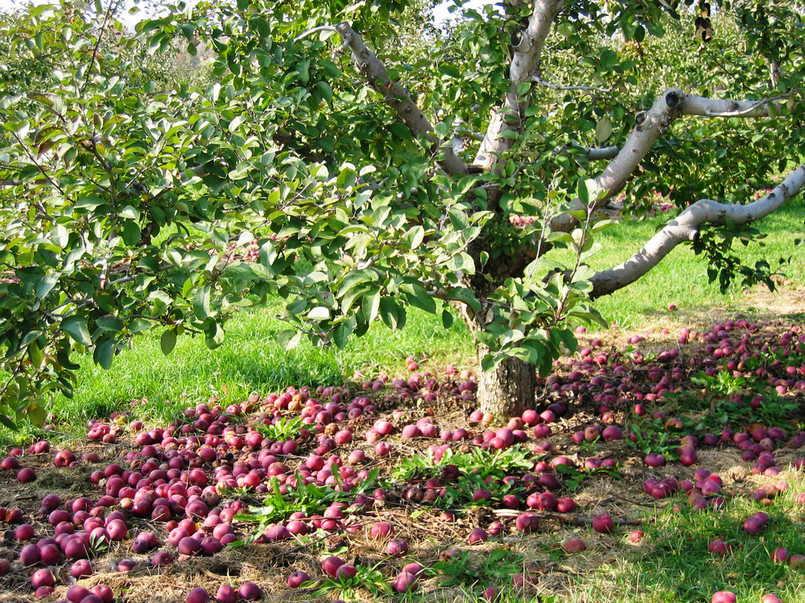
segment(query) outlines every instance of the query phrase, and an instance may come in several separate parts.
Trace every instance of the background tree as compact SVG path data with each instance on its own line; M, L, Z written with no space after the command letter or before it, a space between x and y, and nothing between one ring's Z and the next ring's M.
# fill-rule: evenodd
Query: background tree
M0 388L0 412L42 420L41 396L54 387L70 393L75 350L87 350L106 367L134 334L159 327L166 354L182 333L201 334L211 348L222 342L224 320L236 309L278 294L287 300L281 343L290 347L303 335L340 346L378 319L391 328L403 328L410 305L441 314L445 325L452 324L454 307L475 335L482 368L478 397L485 411L510 414L534 402L536 370L545 375L563 348L574 349L573 320L602 321L589 302L639 279L680 242L690 242L711 260L713 278L769 279L770 265L740 266L731 242L754 237L745 225L770 213L797 193L805 181L801 152L802 17L797 2L712 2L710 42L697 35L693 2L509 1L472 12L439 35L424 17L427 6L418 3L262 2L239 0L235 4L199 3L139 23L137 35L129 35L117 19L118 4L79 10L68 1L4 17L0 39L16 62L8 66L0 93L0 119L4 125L0 161L3 282L0 286L0 343L6 380ZM622 193L628 210L640 213L651 190L668 193L681 212L625 264L596 274L586 263L596 249L595 235L609 224L598 211ZM211 80L152 77L138 52L141 47L167 61L181 48L189 56L208 52ZM791 171L769 194L752 199L769 178Z

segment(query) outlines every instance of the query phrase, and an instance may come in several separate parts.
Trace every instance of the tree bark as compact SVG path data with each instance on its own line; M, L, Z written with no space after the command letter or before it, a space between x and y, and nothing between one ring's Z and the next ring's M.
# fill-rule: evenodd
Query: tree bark
M538 71L541 54L552 24L564 6L564 0L537 0L534 4L534 9L524 29L515 33L511 41L513 54L509 70L511 85L502 105L495 112L490 119L486 134L477 153L474 164L488 170L494 169L500 157L511 145L511 139L501 135L504 130L510 129L520 132L522 128L524 112L527 107L527 100L517 93L517 88L520 83L527 81Z
M724 225L729 220L738 225L747 224L765 217L778 209L805 186L805 163L793 171L769 193L761 198L744 205L723 204L707 199L702 199L690 205L646 243L644 247L625 262L612 268L598 272L591 279L594 288L590 295L593 299L609 294L634 282L654 268L675 247L682 242L695 240L698 235L700 227L705 224Z
M484 371L481 362L490 349L476 342L476 353L478 368L478 375L476 397L480 410L485 413L489 413L498 418L507 418L521 414L524 409L533 408L536 402L537 374L536 367L517 358L506 358L490 371ZM476 313L463 304L454 306L473 333L483 328L483 320L480 314Z
M391 80L385 66L365 45L362 39L352 28L349 23L343 22L336 25L334 29L344 41L345 46L350 48L354 62L368 84L382 96L384 101L395 110L399 119L408 127L414 137L424 136L432 142L434 150L440 149L444 150L444 160L438 163L449 175L465 175L469 173L469 168L454 151L450 143L437 138L434 133L434 128L412 99L409 92L400 83Z
M635 127L629 135L625 144L601 173L592 180L594 186L590 193L591 204L589 208L577 198L572 201L572 209L592 212L606 205L625 185L659 137L667 131L675 120L685 115L726 118L749 118L766 117L770 115L770 105L780 110L782 97L775 99L748 100L714 99L693 95L676 88L667 88L648 111L640 111L635 117ZM578 224L578 220L569 213L564 213L551 220L550 230L568 232Z
M537 376L536 367L517 358L510 357L503 360L493 370L485 371L479 369L478 384L476 395L480 410L485 413L489 413L498 418L507 418L521 414L524 409L534 407L536 399ZM479 368L482 359L488 351L484 346L478 346L477 351Z

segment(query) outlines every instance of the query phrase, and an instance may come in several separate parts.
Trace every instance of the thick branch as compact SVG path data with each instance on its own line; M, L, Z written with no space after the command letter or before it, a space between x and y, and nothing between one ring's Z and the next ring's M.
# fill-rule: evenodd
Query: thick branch
M671 88L665 91L654 103L649 111L641 111L635 117L635 126L620 151L599 176L593 179L594 186L590 193L592 207L588 208L577 198L572 201L572 210L585 210L592 211L603 206L622 189L628 179L660 136L681 113L681 107L685 94L680 90ZM555 231L566 231L571 229L578 221L570 215L566 213L558 216L551 221L550 228Z
M594 148L589 148L586 153L588 159L592 161L598 160L609 159L616 157L620 150L618 146L608 146L610 147Z
M518 84L531 80L538 71L541 53L552 23L561 10L564 4L563 0L536 0L532 14L525 29L512 37L513 56L509 71L511 85L502 105L493 115L487 128L487 132L474 161L475 165L490 169L495 165L500 155L510 147L511 139L500 135L505 130L520 131L520 118L526 109L526 102L517 92Z
M719 203L708 199L699 200L688 207L674 220L669 223L661 230L638 252L625 262L613 268L596 273L591 280L593 284L592 298L609 294L634 282L652 269L677 245L686 241L694 241L698 235L699 229L703 224L723 225L729 220L738 225L745 224L761 219L779 208L805 185L805 163L786 177L784 181L763 197L746 205L735 205Z
M710 117L741 117L746 118L765 117L769 115L769 104L779 106L780 99L787 97L768 98L757 101L718 99L713 99L686 94L682 104L682 113L686 115L692 115Z
M617 156L620 151L619 146L595 147L589 147L576 143L572 143L572 148L582 150L588 159L592 161L608 159L612 159Z
M639 112L635 118L635 126L622 149L602 173L593 180L594 186L590 194L592 206L588 208L578 199L573 200L571 209L592 211L602 207L621 190L661 134L665 133L675 120L684 115L727 118L732 117L752 118L769 116L769 105L779 103L779 99L766 99L758 101L719 99L711 99L685 93L678 89L669 88L654 102L650 110ZM552 230L569 231L578 221L568 214L562 214L552 220L550 226Z
M399 119L405 123L415 137L424 136L433 143L434 147L442 148L444 152L444 160L439 164L448 174L469 174L469 168L453 151L449 143L445 144L433 135L434 129L424 114L413 101L408 91L399 82L392 82L383 63L366 47L361 38L348 23L342 22L334 27L344 41L344 45L350 48L353 60L361 73L366 79L368 84L382 96L385 102L395 110Z

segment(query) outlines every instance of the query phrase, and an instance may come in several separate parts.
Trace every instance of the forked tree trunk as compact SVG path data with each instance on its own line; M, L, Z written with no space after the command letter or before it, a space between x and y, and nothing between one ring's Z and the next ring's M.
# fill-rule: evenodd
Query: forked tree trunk
M507 358L500 362L494 369L487 371L480 370L481 360L487 351L480 345L478 349L478 386L476 395L480 410L485 413L491 413L495 418L504 419L521 414L524 409L534 407L535 402L537 382L536 367L516 358Z

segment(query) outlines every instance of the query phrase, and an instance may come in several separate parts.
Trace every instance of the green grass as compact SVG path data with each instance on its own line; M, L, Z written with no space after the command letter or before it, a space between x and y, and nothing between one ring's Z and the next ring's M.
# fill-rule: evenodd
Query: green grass
M805 480L800 472L790 471L779 476L789 483L788 491L776 498L769 507L742 497L730 498L722 511L691 511L682 495L668 503L665 512L656 516L656 521L646 523L644 541L637 547L622 545L615 561L598 569L581 580L574 588L574 592L585 595L568 600L590 601L627 600L641 603L710 602L713 592L729 590L735 593L738 601L759 601L763 593L777 594L781 601L805 601L802 571L771 560L771 552L778 547L788 548L789 555L805 553L802 537L802 509L794 500L795 493L803 491ZM743 521L758 511L766 512L772 518L765 532L752 536L742 530ZM725 557L708 552L708 543L719 537L733 547Z
M95 365L89 357L83 357L73 400L54 397L52 408L63 424L79 428L89 418L108 415L112 411L132 408L134 415L155 420L170 420L189 405L217 397L224 403L240 402L253 392L265 394L292 385L336 385L360 371L369 378L381 371L403 372L407 355L427 356L436 360L470 358L472 354L470 338L465 326L457 321L450 330L444 329L439 318L415 309L409 310L409 320L404 330L392 332L378 324L364 338L351 340L344 350L316 347L304 339L295 349L285 353L276 343L276 335L285 325L274 317L281 305L277 301L267 308L242 312L227 323L225 343L215 350L209 350L200 339L181 337L172 353L166 356L161 352L158 332L147 334L133 342L132 348L117 356L109 372Z
M679 245L654 269L634 284L596 301L596 307L606 319L625 328L633 328L642 326L670 303L676 304L680 310L703 311L714 306L730 309L746 309L745 288L737 281L722 296L717 282L708 282L706 257L695 255L690 245ZM804 202L800 200L786 206L757 224L757 228L767 236L762 245L753 244L733 250L748 266L765 259L774 267L779 258L791 258L791 262L785 265L782 270L788 278L801 283L805 280L804 248L795 246L794 240L805 235ZM614 266L626 260L665 224L669 218L665 213L641 222L625 222L603 232L598 239L602 244L602 249L591 258L592 266L599 270Z
M74 399L54 398L51 406L64 430L79 431L88 418L106 416L113 410L132 409L135 415L155 420L173 419L184 407L215 397L226 403L242 401L250 392L266 393L291 386L339 384L358 370L370 377L382 370L392 374L405 372L405 356L428 356L435 365L450 363L471 366L474 358L470 333L458 320L450 330L443 329L439 318L411 308L405 329L393 332L382 326L374 326L364 338L351 340L344 350L316 348L306 341L287 354L276 345L276 336L284 324L274 318L282 302L276 300L266 308L242 312L227 324L225 344L210 352L199 339L181 338L172 354L164 356L159 347L159 332L142 336L105 371L83 358ZM735 285L723 296L715 283L708 283L705 258L695 255L688 246L677 247L656 269L631 286L597 301L597 306L605 318L627 329L647 325L671 301L682 310L706 311L712 305L739 310L747 306L741 285ZM768 235L764 248L756 245L738 251L750 264L759 259L795 256L786 275L799 282L805 281L805 265L792 240L803 232L802 201L782 209L759 225ZM602 249L593 259L596 268L606 268L625 260L663 225L668 216L662 215L645 221L623 223L601 234ZM0 441L27 438L31 433L10 434L0 431Z

